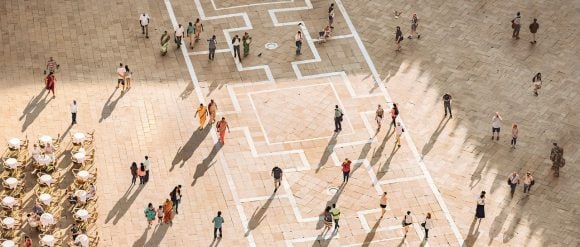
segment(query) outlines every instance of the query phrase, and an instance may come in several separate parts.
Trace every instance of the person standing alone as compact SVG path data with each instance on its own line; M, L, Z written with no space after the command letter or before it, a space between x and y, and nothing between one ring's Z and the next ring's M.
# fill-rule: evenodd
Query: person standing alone
M516 148L517 140L519 133L518 125L515 122L512 127L512 138L511 143L512 149L514 149Z
M145 13L144 13L139 17L139 21L142 29L142 34L145 34L145 37L148 38L148 25L150 21L150 20L149 16Z
M213 218L212 223L214 223L214 239L218 238L217 233L219 230L219 238L222 238L222 225L224 222L224 218L221 216L222 212L220 211L218 211L216 216Z
M217 42L216 37L214 34L211 39L208 40L209 46L209 60L214 60L216 48L217 48Z
M445 93L443 96L443 100L445 113L445 117L447 116L448 110L449 112L450 118L452 118L452 114L451 105L452 97L449 93Z
M563 168L565 164L565 160L563 157L563 152L564 152L563 148L559 147L557 143L553 143L553 146L551 150L550 159L551 160L553 164L551 168L553 171L554 169L554 175L555 177L559 177L559 171L562 166Z
M71 114L72 120L71 125L77 124L76 117L77 117L78 107L76 100L73 100L73 103L71 105Z
M351 163L352 163L347 157L344 162L342 164L343 179L343 183L349 182L348 181L350 176L351 168Z
M337 132L342 130L341 125L342 120L343 122L343 115L344 117L343 111L337 106L339 105L335 105L334 118L335 128L334 132Z
M382 120L384 117L384 110L381 106L380 104L379 104L376 111L375 118L376 121L378 126L377 128L377 132L380 131Z
M401 42L404 40L403 35L402 31L401 31L399 26L397 26L396 29L396 35L395 40L397 45L397 49L394 51L398 51L397 52L401 50Z
M519 34L521 26L521 17L520 12L517 12L516 16L513 20L512 18L512 25L513 31L512 38L519 39L520 39Z
M496 112L492 119L492 140L496 137L496 140L499 140L499 136L501 127L501 123L502 119L498 112ZM497 138L495 135L495 133L497 133Z
M240 52L240 47L241 41L238 35L235 35L232 40L233 49L234 53L234 58L236 58L237 57L240 63L242 62Z
M303 40L302 34L299 30L295 36L296 51L296 55L301 55L301 48Z
M532 41L529 42L533 45L537 43L536 38L536 34L539 28L539 23L537 23L537 19L535 17L533 21L529 26L529 29L532 35Z
M275 189L274 188L274 193L277 192L278 189L281 184L281 182L283 174L283 170L277 166L275 166L272 170L271 174L274 179Z

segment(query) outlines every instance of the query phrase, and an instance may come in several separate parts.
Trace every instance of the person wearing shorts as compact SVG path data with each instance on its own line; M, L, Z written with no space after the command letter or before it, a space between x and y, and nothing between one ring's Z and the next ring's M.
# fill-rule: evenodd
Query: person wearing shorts
M282 169L277 166L275 166L272 170L271 174L274 179L275 187L274 193L275 192L277 192L277 190L279 187L280 186L283 174L283 173Z
M386 211L387 203L387 192L383 192L385 193L381 196L380 200L381 216L380 218L382 219Z
M499 140L499 136L500 132L502 118L497 111L492 119L492 140L493 140L495 136L496 140ZM497 132L497 137L496 135Z

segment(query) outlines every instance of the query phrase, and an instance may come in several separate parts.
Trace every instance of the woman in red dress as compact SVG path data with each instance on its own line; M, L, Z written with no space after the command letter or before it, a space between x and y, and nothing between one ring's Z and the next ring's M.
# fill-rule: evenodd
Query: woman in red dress
M53 98L55 98L55 91L54 91L56 79L53 72L51 72L46 76L45 81L46 88L49 92L49 95L51 91L53 94Z

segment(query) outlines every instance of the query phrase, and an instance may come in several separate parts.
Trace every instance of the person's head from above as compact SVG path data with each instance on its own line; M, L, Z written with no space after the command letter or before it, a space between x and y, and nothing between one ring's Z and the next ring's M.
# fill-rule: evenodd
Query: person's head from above
M189 22L189 26L192 26L194 24L191 22Z
M345 162L349 162L349 159L347 158L345 158Z
M31 213L27 213L27 217L30 217L31 215Z
M183 26L180 24L178 24L178 27L181 28Z
M200 22L200 19L198 17L196 20L196 23Z
M123 67L123 64L121 62L119 66L122 67Z
M514 178L517 174L515 170L513 173L512 171L512 175Z
M299 34L301 34L301 31L296 32Z
M217 216L221 216L222 212L220 211L218 211L217 214Z
M495 112L495 115L498 119L500 117L499 114L499 112Z
M520 12L517 12L517 16L520 16Z
M539 71L536 75L537 78L541 78L541 76L542 76L540 72Z
M132 162L132 165L131 166L136 168L137 167L137 163L136 162Z
M526 174L527 176L531 176L531 172L529 170Z
M200 103L200 107L204 106L203 105L203 103Z
M215 40L216 39L216 35L213 35L212 38L213 39Z
M411 211L407 211L407 215L410 215L411 213Z
M163 208L162 204L161 206L160 204L158 208L161 210Z
M125 69L128 70L129 70L129 69L128 65L125 65Z
M337 105L335 105L335 108L338 109L340 107Z
M381 108L381 106L382 105L378 104L378 108Z
M558 146L558 144L554 142L553 145L554 146Z
M387 192L384 192L383 196L386 196L387 194Z
M165 30L164 32L165 36L167 34L167 30Z
M485 197L485 194L481 194L480 197L482 199L486 198Z
M76 103L76 100L73 100L73 104L76 105L77 101Z
M515 123L514 122L512 128L516 129L516 128L519 126Z
M428 212L426 218L431 219L431 213Z
M145 160L148 160L150 158L147 156L145 156Z
M336 204L334 202L332 205L333 208L336 208Z
M396 26L396 30L399 31L400 31L400 27L398 26Z
M39 147L37 146L39 145L35 143L33 146L35 148Z
M144 163L140 163L140 168L143 172L145 169Z
M178 185L177 188L181 189L182 187L182 185Z
M248 32L245 32L244 35L248 35Z
M51 57L53 56L49 57L49 61L53 61L53 57Z
M536 23L537 22L537 18L534 18L533 22Z
M225 117L222 117L222 121L225 121Z
M148 206L150 208L154 207L153 206L152 203L149 203Z
M55 73L51 71L52 72L49 72L48 76L51 76Z
M328 206L325 208L325 212L328 212L332 209L330 208L332 207Z

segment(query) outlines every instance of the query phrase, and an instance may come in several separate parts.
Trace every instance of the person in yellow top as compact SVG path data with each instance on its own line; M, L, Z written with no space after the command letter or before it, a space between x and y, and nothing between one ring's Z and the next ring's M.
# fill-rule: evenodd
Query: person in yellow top
M201 103L196 112L194 117L198 116L199 114L199 121L200 125L199 129L201 130L204 128L205 124L206 118L208 115L208 111L206 107Z

